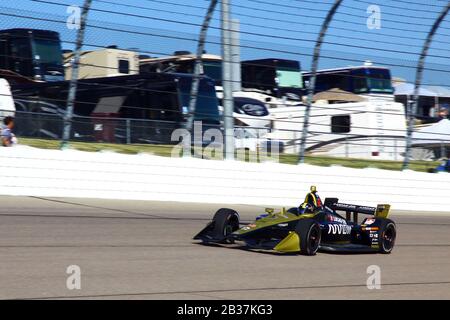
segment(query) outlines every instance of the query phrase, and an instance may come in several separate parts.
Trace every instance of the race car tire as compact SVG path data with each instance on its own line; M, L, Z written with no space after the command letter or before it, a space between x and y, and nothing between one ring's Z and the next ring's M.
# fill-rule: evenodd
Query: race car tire
M239 229L239 225L240 221L238 213L232 209L222 208L216 212L213 218L214 226L214 234L219 238L226 237L230 234L234 232ZM231 242L226 240L225 240L227 242Z
M302 219L297 223L295 231L300 239L300 254L304 255L311 256L315 255L318 251L321 239L321 231L320 227L314 220L310 219Z
M388 219L382 219L380 225L379 230L380 252L381 253L386 254L390 254L392 251L394 247L396 238L397 231L396 230L396 225L392 220Z

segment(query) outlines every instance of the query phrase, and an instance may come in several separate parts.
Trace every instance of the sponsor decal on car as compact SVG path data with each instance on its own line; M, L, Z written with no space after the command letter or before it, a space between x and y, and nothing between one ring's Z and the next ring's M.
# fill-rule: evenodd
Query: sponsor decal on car
M366 219L364 223L364 225L371 225L375 223L376 221L376 219L370 218L371 219Z
M379 229L379 227L362 227L362 231L378 231Z
M329 214L328 213L326 220L327 218L327 221L340 223L345 225L346 223L347 225L347 221L346 220L336 216Z
M330 234L337 235L335 234L342 235L346 235L351 234L352 228L352 227L347 225L333 224L329 224L328 227L328 234Z

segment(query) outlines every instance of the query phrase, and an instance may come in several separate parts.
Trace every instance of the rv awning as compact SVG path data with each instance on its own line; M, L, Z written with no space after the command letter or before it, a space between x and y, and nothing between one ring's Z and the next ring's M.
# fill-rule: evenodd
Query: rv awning
M333 101L354 102L363 102L367 100L363 98L350 92L349 92L336 88L322 92L318 93L313 97L314 102L315 101L322 100Z
M450 120L444 119L439 122L432 125L419 130L413 133L413 145L433 145L450 144Z
M435 93L437 97L446 98L450 98L450 89L445 87L439 86L424 86L426 89L431 91Z
M412 96L414 95L415 85L414 85L410 83L402 83L402 84L395 86L395 95L398 96ZM419 96L426 97L436 97L437 93L430 90L424 87L420 87L419 90Z

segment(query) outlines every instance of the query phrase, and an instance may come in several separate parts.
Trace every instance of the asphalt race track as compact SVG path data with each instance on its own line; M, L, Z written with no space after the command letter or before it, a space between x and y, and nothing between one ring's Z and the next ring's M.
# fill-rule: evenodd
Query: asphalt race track
M223 248L196 244L190 238L202 228L220 205L73 199L49 199L18 197L0 197L0 299L58 299L73 298L96 299L326 299L334 298L359 299L450 299L450 216L429 215L428 217L404 213L392 215L398 226L397 247L391 255L341 255L321 253L314 257L246 251L238 248ZM81 290L68 290L66 268L71 265L78 265L81 269ZM369 265L378 265L381 269L381 290L369 290L366 285ZM244 220L251 221L262 209L249 206L232 206L239 210Z

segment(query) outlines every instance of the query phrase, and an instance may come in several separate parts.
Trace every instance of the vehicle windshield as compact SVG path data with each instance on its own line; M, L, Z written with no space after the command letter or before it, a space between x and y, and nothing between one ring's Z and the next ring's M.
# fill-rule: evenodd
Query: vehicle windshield
M391 76L389 70L385 69L372 69L369 68L365 69L356 70L352 72L353 79L354 93L394 93L391 80Z
M60 44L57 40L49 39L35 39L33 44L34 54L36 59L45 64L56 65L62 65L62 57Z
M220 120L218 101L215 89L215 86L213 81L209 79L202 79L200 83L196 109L195 116L195 121L202 121L206 123L219 124ZM182 109L184 114L187 114L189 106L190 100L190 95L192 80L191 78L181 78L179 84L179 89L181 93L182 103Z
M303 88L303 86L302 73L298 70L297 70L290 68L285 68L279 67L277 70L278 86L284 88Z

